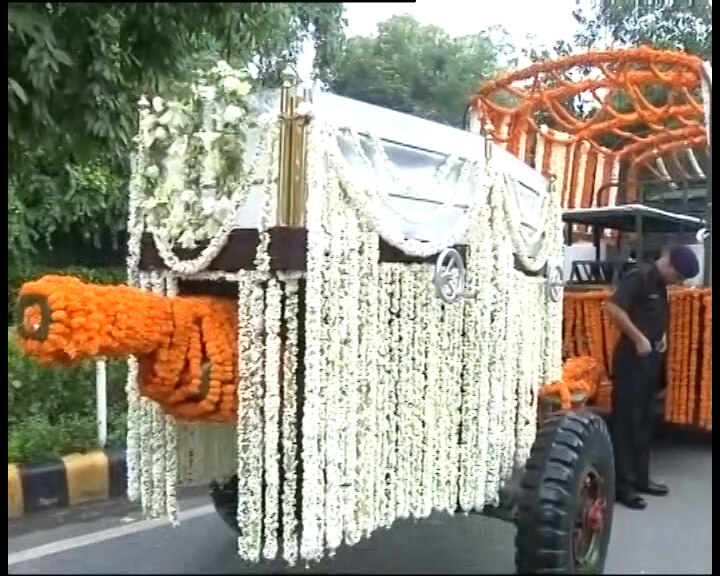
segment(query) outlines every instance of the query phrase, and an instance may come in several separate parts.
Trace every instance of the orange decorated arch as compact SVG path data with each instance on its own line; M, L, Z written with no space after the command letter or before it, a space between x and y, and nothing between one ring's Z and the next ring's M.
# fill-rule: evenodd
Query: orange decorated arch
M473 122L470 130L481 132L535 168L555 176L563 207L570 208L610 205L637 200L637 182L641 177L670 180L702 175L702 165L707 163L708 132L706 128L703 89L706 78L702 59L691 55L642 47L623 50L596 51L537 63L488 83L471 99ZM624 198L618 198L617 192L622 171Z

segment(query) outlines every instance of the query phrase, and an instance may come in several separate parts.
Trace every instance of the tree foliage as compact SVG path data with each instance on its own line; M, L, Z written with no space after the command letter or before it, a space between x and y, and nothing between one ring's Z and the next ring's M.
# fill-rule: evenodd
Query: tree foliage
M585 48L595 47L609 40L613 43L626 46L650 45L660 48L685 51L702 57L708 60L712 60L712 7L711 0L676 0L669 2L639 2L635 0L593 0L589 9L582 9L579 5L573 14L581 27L581 31L576 38L576 43Z
M136 101L142 93L168 89L177 81L187 80L194 69L220 57L237 66L255 63L260 81L268 85L276 82L282 68L295 62L305 38L312 38L317 46L315 67L318 77L327 80L344 40L342 3L12 3L8 5L8 205L9 213L8 254L11 263L23 260L37 240L48 239L57 231L79 231L97 241L102 230L119 231L123 228L128 155L135 130Z
M508 46L493 39L489 32L454 38L437 26L424 26L409 15L393 17L379 24L376 36L350 38L329 85L338 94L454 126L461 126L468 99L477 89L482 81L495 76L500 69L499 58L507 53Z

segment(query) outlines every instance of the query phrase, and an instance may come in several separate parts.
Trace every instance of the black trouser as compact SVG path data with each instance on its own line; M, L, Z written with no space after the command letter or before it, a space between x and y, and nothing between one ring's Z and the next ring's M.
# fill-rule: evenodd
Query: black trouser
M662 355L654 351L644 357L639 357L633 345L624 339L619 342L615 351L613 369L612 409L611 428L616 467L616 483L618 498L636 492L637 486L647 486L649 479L649 469L650 449L655 400L659 389L662 365Z

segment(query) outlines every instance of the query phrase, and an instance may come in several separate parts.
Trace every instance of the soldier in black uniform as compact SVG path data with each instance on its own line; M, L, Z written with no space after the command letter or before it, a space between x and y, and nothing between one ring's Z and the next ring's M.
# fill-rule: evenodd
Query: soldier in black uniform
M649 474L649 463L653 410L662 377L663 355L667 348L668 301L667 285L681 283L698 275L699 263L693 251L685 246L677 246L663 252L659 259L652 263L640 263L623 276L606 308L609 316L619 328L621 335L614 354L611 428L616 465L616 500L631 508L641 510L647 506L641 494L661 496L668 494L668 488L651 480Z

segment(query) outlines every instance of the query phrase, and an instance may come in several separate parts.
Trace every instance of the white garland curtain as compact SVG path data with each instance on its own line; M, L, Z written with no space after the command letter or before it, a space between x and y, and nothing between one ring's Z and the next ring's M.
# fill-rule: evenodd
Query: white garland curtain
M210 254L222 248L228 236L226 226L209 252L188 265L163 248L161 253L171 271L164 275L137 272L143 216L131 200L130 273L139 286L175 295L177 277L231 280L238 283L239 345L239 408L237 426L176 423L153 404L137 396L137 364L130 362L128 448L129 496L140 499L149 515L167 514L177 521L176 485L239 474L239 554L249 562L280 555L290 563L317 560L345 543L352 544L401 517L427 517L432 510L479 509L497 502L500 488L515 466L524 464L535 436L537 390L541 382L559 377L562 304L547 299L545 279L516 272L514 257L532 272L563 261L558 198L550 194L543 208L541 228L529 236L522 228L514 180L486 159L447 159L436 175L470 191L470 203L443 236L427 242L408 237L387 218L388 187L378 175L378 163L391 173L378 138L362 139L315 119L308 134L307 203L308 256L305 275L273 275L268 264L269 228L275 224L278 131L273 123L258 147L254 179L262 181L264 205L255 272L205 273ZM435 297L431 281L434 266L379 263L380 237L409 254L426 257L456 243L466 243L469 298L448 306ZM361 177L350 168L349 157L366 163ZM142 167L142 149L135 161Z

